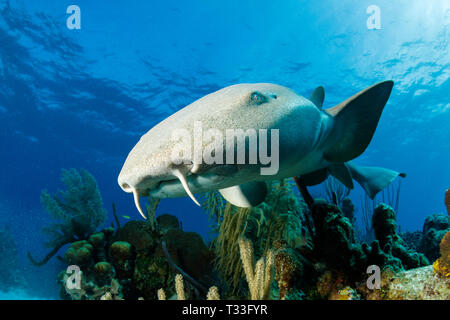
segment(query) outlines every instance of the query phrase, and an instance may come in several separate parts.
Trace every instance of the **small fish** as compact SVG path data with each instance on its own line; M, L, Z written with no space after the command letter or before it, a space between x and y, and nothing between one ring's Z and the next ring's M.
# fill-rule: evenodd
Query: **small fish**
M130 216L126 215L122 215L122 217L126 219L130 219Z

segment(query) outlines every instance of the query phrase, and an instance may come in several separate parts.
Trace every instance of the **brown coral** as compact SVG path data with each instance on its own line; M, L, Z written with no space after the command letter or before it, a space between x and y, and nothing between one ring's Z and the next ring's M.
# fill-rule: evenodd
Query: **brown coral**
M64 259L69 265L72 264L80 266L86 266L93 262L92 261L93 246L85 240L73 242L64 255Z
M295 278L295 274L301 274L301 271L291 249L287 247L287 242L282 240L278 240L274 242L274 248L276 249L275 258L275 279L278 284L279 290L279 294L280 300L285 300L287 295L291 291Z
M285 300L288 293L292 286L292 279L295 268L294 264L291 257L288 252L282 251L277 253L275 257L276 275L275 280L277 281L279 289L279 295L281 300Z
M119 241L126 241L134 247L137 252L143 252L143 253L151 251L155 245L154 236L151 227L147 222L143 221L128 221L123 227L119 229L116 236L114 240Z
M447 232L441 241L440 245L440 249L441 257L437 260L434 262L433 267L434 272L439 276L442 277L450 278L450 232Z
M96 259L96 261L106 261L106 257L105 244L106 244L105 235L103 232L98 232L89 236L88 241L92 246L93 246Z
M332 292L331 296L328 298L331 300L360 300L360 297L356 290L348 286L344 288L339 290L336 292Z
M359 298L355 290L351 289L348 285L344 275L338 272L332 271L326 271L319 279L316 284L317 292L321 297L322 299L335 300L355 300Z
M132 252L132 248L130 243L123 241L115 241L111 246L109 250L111 256L115 259L120 262L123 262L127 260L131 257Z
M113 273L113 269L111 264L107 262L97 262L99 263L95 264L94 269L96 274L101 277L110 275Z
M100 286L105 285L110 285L115 273L113 266L109 263L104 261L100 262L99 262L94 265L94 275L95 283Z
M104 246L105 242L105 237L103 233L104 232L98 232L91 235L90 235L88 240L94 247L95 248L101 248Z
M180 266L184 271L195 279L203 281L206 284L210 284L211 280L210 278L212 270L211 266L213 257L212 253L204 243L203 240L199 234L192 232L184 232L178 229L168 229L163 237L167 244L167 249L170 255L173 259L176 265Z

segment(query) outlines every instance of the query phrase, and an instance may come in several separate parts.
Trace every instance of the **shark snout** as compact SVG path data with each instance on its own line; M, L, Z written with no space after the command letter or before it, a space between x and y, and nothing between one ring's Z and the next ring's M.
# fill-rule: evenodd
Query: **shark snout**
M145 220L146 216L141 208L139 200L140 196L144 195L148 195L150 189L157 185L158 181L157 179L151 179L151 176L145 176L133 174L133 173L126 172L122 171L119 175L118 179L118 183L122 190L127 193L132 193L134 199L135 205L138 211Z
M139 186L143 184L142 183L139 178L129 174L123 174L121 173L118 178L118 183L122 190L127 193L131 193L139 188L142 189L142 185L141 187Z
M119 184L119 185L124 192L128 193L132 193L133 191L133 187L128 184L128 183L124 181L126 180L120 180L120 178L118 182Z

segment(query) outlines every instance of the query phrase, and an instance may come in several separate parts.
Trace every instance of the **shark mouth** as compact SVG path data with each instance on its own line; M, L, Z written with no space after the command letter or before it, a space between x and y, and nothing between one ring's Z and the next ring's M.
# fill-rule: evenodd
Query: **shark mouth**
M201 206L201 205L197 200L191 191L188 184L185 174L183 173L178 169L177 169L173 171L173 175L179 180L184 189L187 194L196 205ZM144 213L140 204L139 197L140 196L139 192L137 188L132 188L131 190L133 194L134 202L137 209L141 216L145 219L147 219L146 215ZM176 179L172 179L174 180L160 181L157 185L157 187L161 186L161 183L174 181Z

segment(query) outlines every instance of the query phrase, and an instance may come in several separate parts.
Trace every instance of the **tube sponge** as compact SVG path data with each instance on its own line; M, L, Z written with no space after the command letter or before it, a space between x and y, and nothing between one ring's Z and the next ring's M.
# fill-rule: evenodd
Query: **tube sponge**
M273 277L272 277L274 262L274 253L271 249L267 252L266 257L262 257L257 261L255 266L253 266L254 260L253 247L251 241L245 238L241 237L239 241L240 254L244 270L249 287L250 295L252 300L262 300L268 298L270 287Z
M175 277L175 287L177 296L177 300L186 300L186 298L184 288L184 284L183 277L181 274L177 274Z
M220 300L220 296L218 290L219 289L215 286L211 286L213 287L210 287L208 292L207 295L207 300Z

